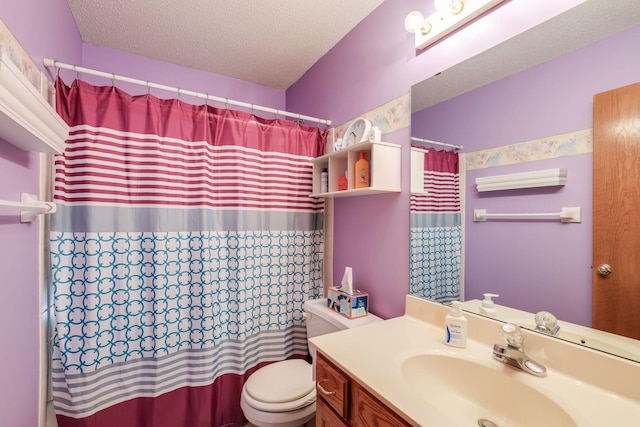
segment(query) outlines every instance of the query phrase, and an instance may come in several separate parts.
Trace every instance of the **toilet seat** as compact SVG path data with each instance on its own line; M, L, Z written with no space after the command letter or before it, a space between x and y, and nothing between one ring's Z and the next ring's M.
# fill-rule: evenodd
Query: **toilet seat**
M315 402L316 396L315 383L312 379L312 366L302 359L293 359L273 363L258 370L249 377L243 388L243 393L246 403L258 410L268 412L287 412L302 408Z

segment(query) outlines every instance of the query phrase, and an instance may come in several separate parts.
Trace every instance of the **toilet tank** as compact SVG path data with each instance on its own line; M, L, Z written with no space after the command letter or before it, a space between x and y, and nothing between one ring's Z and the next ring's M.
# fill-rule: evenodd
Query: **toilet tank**
M328 308L326 297L321 299L309 300L304 303L304 308L306 320L307 332L307 338L348 329L383 320L371 313L366 316L354 319L349 319L342 315Z

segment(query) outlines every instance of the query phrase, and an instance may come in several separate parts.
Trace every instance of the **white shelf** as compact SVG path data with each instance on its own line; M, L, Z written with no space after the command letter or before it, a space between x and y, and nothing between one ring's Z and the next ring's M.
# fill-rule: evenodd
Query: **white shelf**
M420 195L424 195L428 193L424 189L424 162L425 150L420 149L416 148L411 148L411 170L410 168L411 176L410 180L411 186L411 194Z
M8 57L0 52L0 137L10 143L23 150L58 154L63 152L65 140L67 139L69 130L67 125L51 106L12 62Z
M555 186L562 186L566 184L567 176L567 169L563 168L557 168L553 169L549 169L526 172L491 176L476 178L476 186L478 192L506 190Z
M365 142L310 160L313 164L313 191L310 197L323 198L335 198L397 192L401 192L401 145L382 142ZM370 162L370 187L362 188L355 188L355 164L359 157L360 152L365 152L365 158ZM324 193L320 192L321 186L321 172L325 167L328 172L328 179L329 191ZM339 190L338 182L347 171L348 185L348 190Z

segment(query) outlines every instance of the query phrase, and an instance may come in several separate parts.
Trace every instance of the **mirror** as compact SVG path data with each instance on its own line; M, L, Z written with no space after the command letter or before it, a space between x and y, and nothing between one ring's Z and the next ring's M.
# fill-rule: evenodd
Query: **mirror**
M637 45L640 35L640 21L637 4L624 0L613 5L609 2L586 2L547 22L412 87L412 136L462 145L466 154L532 140L538 140L591 127L592 98L594 94L638 81L637 63L611 62L610 57L617 49L627 56L634 56L629 39ZM584 214L582 224L551 223L547 220L523 221L498 220L480 224L473 223L471 208L464 209L467 238L464 246L464 300L479 300L484 291L501 294L495 303L520 310L520 320L513 320L533 328L533 314L543 310L554 313L565 331L590 325L591 283L591 154L578 152L561 157L544 159L542 168L533 160L527 168L502 163L498 169L466 170L466 182L460 186L475 207L502 206L506 212L551 212L564 206L581 206ZM568 167L567 186L505 192L477 193L474 177L550 168ZM488 94L501 84L501 91L493 99L503 107L502 114L494 114L497 109L485 102L482 113L466 115L474 101L493 98ZM622 351L630 339L614 336L623 346L610 345L598 349L640 362L640 351ZM520 75L537 73L546 73L544 84L528 87L529 97L523 97L519 86L528 82ZM584 339L586 332L576 333L579 344L596 347L598 341L610 341L612 334L603 333L598 338ZM580 93L579 112L567 98L586 88L588 93ZM621 72L626 68L636 71L631 81ZM411 245L411 256L424 249ZM606 55L601 59L593 55L604 50ZM566 139L582 138L571 133ZM504 248L503 241L509 241L511 246ZM493 161L489 152L486 162ZM504 89L511 84L511 93Z

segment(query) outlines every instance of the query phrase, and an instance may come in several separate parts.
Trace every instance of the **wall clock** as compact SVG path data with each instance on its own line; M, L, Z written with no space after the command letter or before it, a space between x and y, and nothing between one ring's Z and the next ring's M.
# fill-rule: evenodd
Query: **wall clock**
M356 119L351 123L347 129L343 138L343 147L348 147L368 140L371 129L371 122L362 117Z

